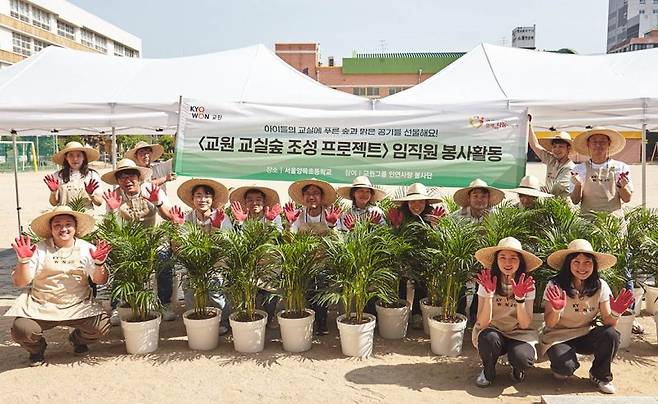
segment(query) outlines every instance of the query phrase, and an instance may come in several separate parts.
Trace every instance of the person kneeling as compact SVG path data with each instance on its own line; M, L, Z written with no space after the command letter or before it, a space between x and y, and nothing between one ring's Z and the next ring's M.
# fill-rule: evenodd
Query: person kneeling
M534 280L528 273L541 266L542 262L538 257L522 249L521 243L513 237L508 237L499 241L497 246L484 248L477 251L475 257L486 268L477 276L478 288L478 303L477 320L472 333L472 341L482 360L483 369L476 379L476 386L486 387L492 384L496 375L496 363L499 357L506 354L512 367L512 379L517 382L523 381L527 369L533 366L537 356L535 348L538 338L536 330L531 329L532 309L535 296Z
M5 316L16 316L11 331L12 338L30 353L30 366L42 365L47 344L42 332L60 325L75 328L68 338L76 354L82 354L88 351L87 345L97 341L109 332L110 325L109 318L100 304L93 299L89 278L97 285L105 284L109 277L104 265L111 248L107 242L99 241L96 247L78 238L91 231L95 220L87 214L74 211L66 206L60 206L34 219L31 224L32 231L43 240L33 246L27 236L18 237L12 245L18 257L18 262L11 276L16 287L29 287L16 300Z

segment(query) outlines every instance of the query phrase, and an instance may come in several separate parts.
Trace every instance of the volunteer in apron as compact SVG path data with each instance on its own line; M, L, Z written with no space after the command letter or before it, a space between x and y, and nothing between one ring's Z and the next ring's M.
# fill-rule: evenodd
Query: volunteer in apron
M405 196L392 200L400 205L398 208L391 208L387 214L388 221L393 227L397 228L404 224L412 222L424 223L435 225L446 213L445 209L439 206L435 207L431 205L440 203L441 199L430 195L424 185L420 183L414 183L407 188ZM420 300L427 297L427 287L423 284L421 280L414 280L407 277L402 277L399 286L399 294L400 298L410 301L412 308L411 324L413 328L420 329L423 327L422 318L420 307ZM413 290L413 296L409 297L409 290Z
M83 198L85 210L93 210L94 206L100 206L103 200L100 188L100 175L88 166L90 162L98 160L100 154L96 149L84 146L78 142L70 142L59 152L52 156L52 160L63 168L53 174L45 176L44 180L50 191L49 201L52 206L64 206L77 199Z
M157 213L166 220L172 219L168 200L165 194L157 185L143 182L149 172L147 168L139 167L130 159L122 159L117 164L116 169L102 175L102 180L106 183L113 186L119 185L119 189L114 191L107 191L102 195L106 202L107 212L114 215L121 220L135 220L146 226L155 226ZM173 284L172 277L173 265L168 265L157 273L158 298L164 307L162 318L166 321L172 321L177 317L171 307L171 298L173 291ZM158 256L161 261L171 263L169 246L153 246L158 249ZM113 325L121 324L118 312L115 308L112 313L111 321Z
M350 209L342 214L339 224L339 230L350 231L357 220L369 220L377 224L386 224L384 217L384 212L375 204L386 197L386 193L382 190L374 187L367 176L358 176L352 181L352 185L340 187L337 190L338 195L343 198L351 201L352 204Z
M534 279L528 274L542 265L542 260L523 249L520 242L511 236L499 241L498 246L482 248L475 253L475 258L486 268L478 274L478 289L477 293L478 305L477 319L472 334L472 341L478 352L482 361L483 368L476 380L477 387L486 387L492 384L496 375L496 364L499 357L506 354L512 368L511 377L516 382L523 381L528 368L532 367L537 357L535 346L538 340L537 332L531 326L535 294Z
M573 140L568 132L562 131L549 138L538 140L529 120L528 137L530 147L546 166L545 188L541 190L551 193L556 196L565 198L569 196L569 191L571 172L575 165L568 156L572 150Z
M149 144L143 141L139 141L134 147L126 152L124 157L132 160L140 167L148 168L150 171L144 181L153 183L157 185L166 193L166 182L176 181L176 175L173 171L172 166L172 161L168 160L164 162L154 163L164 154L164 147L159 144Z
M90 215L71 210L68 206L60 206L34 219L30 226L33 232L43 240L32 246L28 237L20 235L12 245L17 254L18 262L12 274L12 280L16 287L27 288L16 300L5 316L15 316L11 331L12 338L29 352L30 367L44 364L44 354L47 345L42 332L60 326L75 328L68 336L76 354L82 354L88 351L87 345L96 342L109 332L109 319L101 305L94 300L89 280L99 285L105 284L109 277L104 264L111 249L107 242L99 241L96 246L78 238L92 231L94 220Z
M541 191L541 185L536 177L528 175L522 178L518 187L509 191L517 194L519 199L518 207L522 209L534 209L536 206L536 202L538 198L549 198L555 195Z
M271 223L281 232L283 228L282 221L280 216L281 210L278 193L273 189L266 187L254 185L238 187L230 192L229 199L231 203L231 209L235 220L234 225L239 231L242 224L247 220L254 220L266 223ZM273 289L262 283L257 295L257 305L265 310L268 315L267 328L278 328L278 321L276 315L276 309L280 299L275 293Z
M326 235L334 230L341 214L340 208L334 205L337 195L332 185L324 181L313 179L295 181L289 186L288 193L292 201L284 204L284 212L290 226L290 231L294 233L303 232L319 235ZM323 281L319 276L313 282L308 298L311 308L315 313L315 334L320 335L328 335L327 318L328 306L318 304L313 300L317 291L323 287ZM301 209L296 209L295 203L302 206Z
M209 233L215 230L232 230L233 228L230 218L225 213L223 208L228 200L228 190L222 183L209 179L190 179L181 184L177 191L178 198L194 210L183 214L177 206L172 207L172 221L180 223L187 222L199 226ZM230 303L225 295L218 291L213 291L209 297L209 304L221 310L220 336L229 330ZM183 287L186 305L188 309L194 307L194 292L184 279ZM222 284L222 279L217 277L215 285L219 288Z
M484 181L478 178L472 181L469 186L458 190L454 195L454 201L462 208L452 213L455 216L465 217L474 222L481 223L483 219L493 208L504 200L505 196L504 192L496 188L490 186Z
M540 349L542 354L546 353L550 359L552 372L556 379L565 379L572 375L580 365L576 354L593 354L594 359L589 372L590 379L602 393L615 393L611 364L615 356L619 345L620 335L615 327L619 318L630 306L634 300L632 291L624 288L618 297L614 298L608 284L599 277L599 272L615 265L617 260L613 255L593 251L591 244L587 240L577 239L569 243L568 248L554 252L547 259L548 265L560 272L548 282L543 298L545 302L545 325L540 340ZM594 324L596 317L601 316L602 326Z

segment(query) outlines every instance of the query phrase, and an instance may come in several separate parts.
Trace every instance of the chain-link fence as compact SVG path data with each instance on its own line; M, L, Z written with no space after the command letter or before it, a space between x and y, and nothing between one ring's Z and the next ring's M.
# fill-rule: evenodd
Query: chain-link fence
M17 166L19 171L37 171L54 169L55 165L52 161L52 156L58 151L55 134L45 136L17 136ZM11 136L2 136L0 140L0 172L14 171L14 154Z

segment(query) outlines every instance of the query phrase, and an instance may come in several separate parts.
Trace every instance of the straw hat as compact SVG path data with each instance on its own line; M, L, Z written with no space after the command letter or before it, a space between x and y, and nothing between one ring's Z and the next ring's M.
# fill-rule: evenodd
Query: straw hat
M541 184L537 178L531 175L526 175L528 176L523 177L520 183L518 188L512 189L509 191L519 194L526 195L534 197L553 197L553 194L547 193L541 191Z
M139 141L133 148L125 152L124 158L130 159L136 162L136 154L139 149L151 147L152 151L151 160L154 161L161 157L164 152L164 147L159 144L150 144L143 141Z
M66 144L64 148L57 153L52 156L52 161L59 165L63 165L65 160L66 153L73 151L80 151L86 154L87 160L89 162L95 161L99 159L100 153L95 149L91 147L85 147L80 143L76 141L71 141Z
M32 221L30 225L31 228L34 233L41 238L48 238L52 237L50 222L52 218L61 215L68 215L73 216L76 220L76 236L81 237L89 233L93 228L95 224L95 221L93 217L82 212L72 210L69 206L58 206L49 211L39 216Z
M134 161L126 158L124 158L118 162L115 170L109 172L102 175L101 178L105 183L112 185L118 185L116 178L116 174L122 171L131 170L136 170L140 172L140 180L143 180L144 178L150 170L147 168L142 167L138 167Z
M372 192L372 196L371 201L374 202L380 201L386 197L386 193L382 190L374 187L367 176L357 176L352 182L352 186L345 186L337 188L337 193L343 198L350 199L350 193L353 188L369 188Z
M573 140L571 136L568 132L564 131L562 131L558 133L551 137L539 139L539 141L540 145L546 149L550 149L553 140L561 140L566 142L570 145L573 146Z
M469 194L471 190L481 188L486 189L490 192L489 199L489 207L495 206L504 200L505 196L504 192L496 188L490 186L484 181L478 178L474 180L470 183L468 187L460 189L455 194L453 198L456 203L461 207L465 207L469 206Z
M422 200L426 200L428 204L432 204L441 202L441 198L436 198L429 195L426 187L421 183L413 183L407 188L406 193L404 197L397 198L392 201L399 202Z
M313 179L299 180L292 183L288 189L288 194L293 201L299 204L303 204L303 200L302 189L308 185L314 185L322 190L322 198L321 205L324 206L332 205L337 199L337 194L332 185L327 182L311 178Z
M574 149L580 154L589 156L590 154L587 144L589 138L594 135L606 135L610 140L609 155L615 155L624 149L626 141L623 135L619 132L615 130L602 127L595 127L581 133L574 141Z
M598 265L598 271L603 270L611 267L615 265L618 259L614 255L603 253L595 252L590 242L583 239L575 239L569 243L567 248L553 252L548 258L547 262L549 266L555 269L561 269L562 266L567 255L574 253L585 253L592 254L595 258Z
M193 190L198 186L206 186L214 190L214 194L213 201L211 205L212 208L216 208L220 206L224 206L228 200L229 191L224 185L214 180L208 179L190 179L181 184L177 190L177 194L181 201L190 207L194 208L193 197Z
M229 195L230 202L237 201L243 204L247 191L254 189L262 192L265 196L265 206L272 206L280 201L278 194L275 190L267 187L260 186L253 184L255 185L243 186L235 189L231 191Z
M523 250L520 241L513 237L507 237L500 240L496 246L479 249L475 254L475 258L486 268L491 268L494 260L495 255L498 251L505 250L514 251L518 253L522 256L526 266L526 271L529 272L533 271L542 265L542 260L530 252Z

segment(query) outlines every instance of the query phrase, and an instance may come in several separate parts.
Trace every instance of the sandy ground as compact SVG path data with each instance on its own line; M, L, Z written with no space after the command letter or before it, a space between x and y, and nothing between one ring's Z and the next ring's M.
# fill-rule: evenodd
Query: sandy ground
M409 337L401 341L387 341L376 337L373 358L359 360L342 356L334 321L330 335L314 339L313 350L303 354L287 354L282 349L278 330L268 330L265 352L250 355L238 354L233 350L230 337L223 337L217 349L204 353L188 350L182 320L161 324L160 349L153 354L142 356L126 355L119 328L115 327L107 339L91 348L91 353L84 357L75 357L66 339L69 329L55 329L45 333L49 344L46 356L49 365L38 368L27 368L27 353L11 341L10 330L12 318L0 317L0 403L73 402L178 403L191 400L205 402L216 399L226 402L383 402L387 403L418 402L539 402L541 394L581 394L599 396L586 378L590 363L586 357L574 378L564 383L552 380L546 359L541 359L535 368L530 370L524 383L513 385L509 376L509 368L500 365L498 377L493 387L486 389L475 388L473 381L479 370L479 360L466 333L462 357L442 358L430 353L429 340L419 331L411 329ZM619 395L658 395L658 345L653 317L646 315L640 319L647 332L641 337L636 336L629 350L621 351L612 367ZM22 219L24 224L47 208L47 189L41 180L43 174L23 173L20 177ZM0 187L5 195L0 206L0 222L4 231L0 235L0 250L8 248L17 230L12 174L0 174ZM10 284L8 275L16 261L12 251L0 252L0 314L5 312L18 292ZM658 208L657 166L651 165L648 170L648 206ZM543 178L544 165L528 164L528 172ZM176 204L175 190L184 178L168 186L171 198ZM270 184L285 196L288 183L274 183ZM633 166L635 185L639 188L640 166ZM641 199L638 191L632 201L636 205ZM237 185L240 181L225 181L228 186Z

